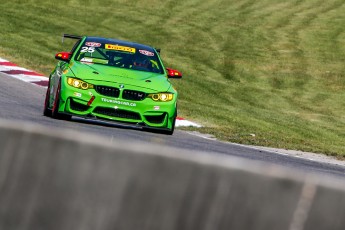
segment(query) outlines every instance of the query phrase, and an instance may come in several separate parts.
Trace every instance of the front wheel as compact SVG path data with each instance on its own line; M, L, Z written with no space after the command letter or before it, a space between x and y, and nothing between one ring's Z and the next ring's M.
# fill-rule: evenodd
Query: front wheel
M173 135L175 127L176 116L173 121L172 127L171 130L165 132L164 134L169 135Z
M60 80L58 87L56 91L56 93L52 110L52 117L56 119L70 120L72 116L70 115L63 114L59 113L58 109L59 109L60 102L61 88L61 82Z
M52 112L49 108L49 104L50 92L50 87L48 87L46 93L44 105L43 114L45 116L50 117L52 116Z
M175 125L177 114L177 110L176 108L175 114L173 119L172 128L170 130L164 131L161 133L168 135L173 135L175 127Z

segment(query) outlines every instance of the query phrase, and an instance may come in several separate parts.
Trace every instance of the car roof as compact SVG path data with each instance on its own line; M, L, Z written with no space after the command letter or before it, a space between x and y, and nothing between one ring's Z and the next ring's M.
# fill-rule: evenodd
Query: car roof
M145 45L138 43L127 41L117 39L98 37L93 37L89 36L91 37L86 37L86 41L91 42L105 43L116 44L123 46L127 46L132 47L138 49L142 49L150 51L154 51L154 48L150 46L146 45Z

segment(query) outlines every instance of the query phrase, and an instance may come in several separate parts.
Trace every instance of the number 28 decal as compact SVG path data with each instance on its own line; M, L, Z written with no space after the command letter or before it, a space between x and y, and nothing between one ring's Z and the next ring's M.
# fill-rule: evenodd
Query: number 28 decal
M95 51L95 47L89 47L83 46L85 47L82 47L80 52L83 53L87 53L85 52L92 53Z

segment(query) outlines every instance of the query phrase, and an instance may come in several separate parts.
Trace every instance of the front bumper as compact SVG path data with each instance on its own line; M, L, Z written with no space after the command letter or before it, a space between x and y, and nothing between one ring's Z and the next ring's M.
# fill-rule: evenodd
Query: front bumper
M156 102L149 98L146 98L142 100L128 100L122 99L122 92L120 92L119 97L116 98L99 94L95 89L89 89L85 90L77 89L66 84L63 84L61 88L61 98L59 112L66 113L76 116L88 118L96 118L106 120L129 123L136 124L145 127L169 129L172 129L173 123L176 116L176 97L174 100L167 102Z

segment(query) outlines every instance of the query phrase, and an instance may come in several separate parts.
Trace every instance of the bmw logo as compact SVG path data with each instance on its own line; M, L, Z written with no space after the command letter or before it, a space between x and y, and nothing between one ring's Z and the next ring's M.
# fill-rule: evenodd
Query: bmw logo
M124 88L124 84L120 84L119 88L120 87L122 90Z

